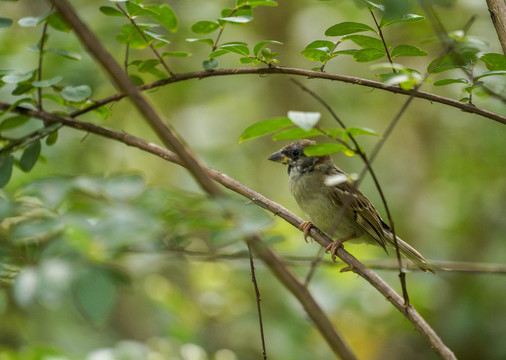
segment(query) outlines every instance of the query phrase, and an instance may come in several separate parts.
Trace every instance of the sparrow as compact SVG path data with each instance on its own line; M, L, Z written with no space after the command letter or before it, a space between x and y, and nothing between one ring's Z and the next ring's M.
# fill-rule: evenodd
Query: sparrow
M345 241L364 242L381 246L387 253L387 246L395 247L392 230L383 220L369 199L349 181L349 176L333 163L329 155L321 156L306 156L304 150L307 146L316 144L316 142L304 139L286 146L269 156L268 160L288 165L289 182L290 190L299 206L310 220L302 223L299 229L303 231L306 242L311 227L315 226L334 240L326 249L326 253L330 251L333 260L335 260L338 247ZM424 271L434 272L428 262L418 251L396 236L400 253Z

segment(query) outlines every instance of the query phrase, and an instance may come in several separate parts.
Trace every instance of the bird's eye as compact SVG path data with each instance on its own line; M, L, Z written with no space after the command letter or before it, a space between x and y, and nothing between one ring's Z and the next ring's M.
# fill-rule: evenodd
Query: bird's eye
M292 156L295 157L299 156L300 154L300 150L298 149L294 149L292 152Z

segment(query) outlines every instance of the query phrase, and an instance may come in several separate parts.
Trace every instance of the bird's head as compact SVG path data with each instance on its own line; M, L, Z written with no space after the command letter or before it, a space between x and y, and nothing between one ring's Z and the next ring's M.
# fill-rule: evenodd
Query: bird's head
M317 142L305 139L302 140L296 141L284 147L278 151L270 155L267 160L269 160L288 165L288 173L291 173L292 169L296 169L300 173L308 172L313 170L315 165L320 161L325 160L329 157L311 157L304 154L304 148L310 145L315 145Z

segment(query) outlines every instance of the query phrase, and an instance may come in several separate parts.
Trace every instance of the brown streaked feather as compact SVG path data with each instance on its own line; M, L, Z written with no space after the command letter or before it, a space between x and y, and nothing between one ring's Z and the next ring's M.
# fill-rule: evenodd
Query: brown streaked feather
M385 239L382 225L383 221L377 211L369 200L359 190L354 188L351 184L347 182L328 187L329 196L335 205L340 208L345 204L347 204L347 209L345 215L353 218L360 227L382 246L385 251L387 252ZM327 175L333 175L343 173L337 167L333 166L326 170Z

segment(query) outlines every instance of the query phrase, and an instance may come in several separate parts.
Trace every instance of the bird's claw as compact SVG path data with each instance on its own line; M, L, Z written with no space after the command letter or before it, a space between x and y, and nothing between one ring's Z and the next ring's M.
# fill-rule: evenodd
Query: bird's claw
M309 221L303 221L299 227L300 230L303 231L304 237L305 242L308 243L307 237L309 236L310 229L315 226Z
M357 237L355 233L351 235L337 240L333 242L326 247L326 253L330 251L332 260L336 262L337 252L338 248L346 241L354 239Z
M333 242L327 246L325 251L327 254L330 250L331 257L333 261L336 261L337 254L337 250L342 244L342 240L341 242L340 239Z

